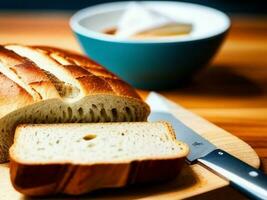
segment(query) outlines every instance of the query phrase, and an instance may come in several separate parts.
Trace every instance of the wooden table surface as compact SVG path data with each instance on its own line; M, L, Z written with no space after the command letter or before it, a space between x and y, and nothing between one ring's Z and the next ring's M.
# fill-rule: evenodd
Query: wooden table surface
M228 36L220 51L216 56L210 66L204 70L198 75L193 83L184 88L167 91L161 91L160 93L232 133L245 141L253 147L261 158L262 164L262 169L267 173L267 16L256 17L246 16L232 16L232 27ZM59 12L52 12L36 13L30 12L26 13L10 12L0 12L0 43L17 43L30 44L51 45L81 51L69 28L68 21L71 13ZM144 98L147 94L147 91L139 91Z

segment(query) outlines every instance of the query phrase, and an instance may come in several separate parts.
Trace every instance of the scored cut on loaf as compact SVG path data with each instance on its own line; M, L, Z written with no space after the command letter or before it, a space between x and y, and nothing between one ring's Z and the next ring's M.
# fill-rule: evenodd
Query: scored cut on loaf
M165 181L173 179L177 176L180 171L189 150L187 145L175 139L175 135L173 130L168 122L124 122L122 123L99 123L34 125L20 125L16 130L14 143L10 149L10 172L12 184L16 190L26 195L35 196L50 195L60 193L76 195L83 194L97 189L108 188L122 187L127 185L155 181Z
M107 70L103 67L86 57L76 54L72 52L56 48L43 46L25 46L16 44L0 46L0 148L0 163L8 160L8 150L13 141L15 127L19 124L26 123L53 123L86 122L111 122L134 121L146 121L148 115L150 111L148 106L139 96L132 87Z

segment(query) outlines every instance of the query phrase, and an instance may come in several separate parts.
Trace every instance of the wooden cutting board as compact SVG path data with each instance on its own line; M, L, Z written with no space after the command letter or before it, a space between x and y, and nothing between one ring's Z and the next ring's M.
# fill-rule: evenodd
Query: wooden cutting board
M189 166L186 164L177 180L164 184L136 186L122 189L102 190L95 193L80 197L78 199L116 199L120 200L139 199L153 199L157 200L182 199L191 197L229 185L229 182L214 174L205 168L197 164ZM251 165L257 168L259 167L259 158L253 149L246 143L222 129L181 107L174 103L170 102L171 109L173 113L179 120L213 143L220 148L230 153ZM21 200L28 199L14 190L10 182L8 164L2 164L0 167L0 199L13 200ZM69 197L66 199L76 199L78 198ZM234 199L227 195L227 199ZM60 197L56 199L64 199L64 197ZM222 199L217 196L216 199Z

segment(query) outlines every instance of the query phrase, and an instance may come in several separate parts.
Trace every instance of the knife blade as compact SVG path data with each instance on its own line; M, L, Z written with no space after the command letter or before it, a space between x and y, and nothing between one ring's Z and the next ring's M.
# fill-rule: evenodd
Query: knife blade
M177 139L182 141L188 144L190 148L190 152L187 158L188 163L191 164L197 162L203 165L208 168L213 172L230 181L230 184L235 188L247 195L249 197L255 199L267 200L267 177L264 173L257 169L249 165L235 157L223 150L219 149L213 144L204 138L189 127L184 124L176 118L171 114L168 101L162 96L152 91L147 98L147 102L150 106L151 110L151 113L148 118L148 121L167 121L173 126Z

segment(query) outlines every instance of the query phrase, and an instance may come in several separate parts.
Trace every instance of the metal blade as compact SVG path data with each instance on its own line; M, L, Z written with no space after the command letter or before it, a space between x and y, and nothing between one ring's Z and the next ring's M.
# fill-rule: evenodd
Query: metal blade
M190 163L195 161L199 158L204 156L216 149L216 146L214 145L198 134L193 130L188 127L176 118L169 112L168 111L168 103L164 98L159 95L155 93L153 93L148 97L147 102L150 106L152 111L148 119L150 121L161 121L163 120L169 122L173 127L175 131L176 137L177 139L182 141L188 144L190 148L190 152L188 156L187 155L187 159Z

